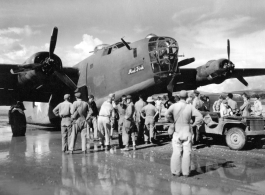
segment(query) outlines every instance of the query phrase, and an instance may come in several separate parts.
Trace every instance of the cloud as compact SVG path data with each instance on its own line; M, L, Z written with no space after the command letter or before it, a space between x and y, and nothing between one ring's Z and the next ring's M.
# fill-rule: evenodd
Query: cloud
M83 40L72 48L71 48L66 51L65 58L62 57L62 61L63 60L65 59L64 66L72 66L76 64L82 60L88 57L94 53L88 53L95 50L93 49L98 45L100 45L104 43L99 39L87 34L84 34L83 36Z
M135 27L134 25L133 31L138 34L145 32L151 29L151 27L149 26L141 27L143 26L137 25Z
M92 34L109 34L112 32L110 30L102 29L98 27L94 26L95 27L91 27L90 30L90 31L94 33Z
M209 60L223 58L227 58L227 39L230 39L231 52L230 57L237 68L251 68L256 67L265 68L265 46L263 43L265 39L265 23L263 18L264 12L263 12L265 4L258 1L255 6L244 1L242 3L227 1L214 1L214 3L204 6L199 6L197 10L193 7L185 9L177 13L173 14L172 19L175 23L174 30L176 38L177 36L180 47L180 52L185 54L185 57L195 56L196 61L188 67L197 67L204 64ZM246 87L236 79L227 80L221 84L218 85L214 84L202 87L199 89L211 92L215 92L248 89L257 89L255 88L265 89L262 84L265 77L254 77L245 79L249 82L249 87ZM230 6L226 5L230 2ZM231 6L232 2L235 6Z
M41 32L32 30L32 28L30 26L26 25L22 28L16 27L10 27L6 29L0 29L0 35L10 35L15 34L20 35L31 36L31 35L40 33Z

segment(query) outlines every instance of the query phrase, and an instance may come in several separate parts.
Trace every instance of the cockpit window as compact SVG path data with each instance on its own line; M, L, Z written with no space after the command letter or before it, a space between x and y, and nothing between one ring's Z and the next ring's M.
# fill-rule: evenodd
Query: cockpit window
M149 53L151 64L152 69L154 73L164 71L169 71L173 68L171 67L172 65L174 60L178 53L178 46L177 42L173 38L165 37L155 37L157 38L156 41L150 39L149 42L148 49L149 47Z

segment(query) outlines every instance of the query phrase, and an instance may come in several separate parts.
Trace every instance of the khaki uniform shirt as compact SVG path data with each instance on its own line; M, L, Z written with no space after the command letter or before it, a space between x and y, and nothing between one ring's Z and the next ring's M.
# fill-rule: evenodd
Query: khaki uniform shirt
M257 99L254 103L254 115L257 116L262 116L262 110L263 110L261 102L258 100Z
M145 102L141 99L139 100L135 103L135 120L138 122L140 122L141 116L141 111L144 106L146 106L146 102Z
M232 112L235 112L237 110L238 106L237 107L237 102L232 99L228 98L228 100L227 101L229 106L232 110Z
M180 101L170 106L165 115L167 119L175 122L175 132L177 132L177 133L183 130L186 131L190 132L191 131L190 124L191 118L192 116L195 117L195 122L194 120L193 126L195 126L201 123L203 119L202 114L193 106L186 103L186 101L182 100L180 100ZM182 113L179 115L180 110Z
M242 116L245 117L250 116L250 111L249 113L250 109L250 103L247 99L245 102L244 100L244 104L240 107L240 109L242 112Z
M158 110L155 106L151 104L148 104L142 108L141 113L146 116L145 120L145 124L147 124L151 122L153 123L155 122L154 119L155 121L154 117L155 115L158 111Z
M125 115L126 110L127 106L126 104L120 103L119 103L117 107L118 113L120 118L123 118Z
M77 121L81 121L88 120L89 118L93 113L93 111L88 103L79 99L74 102L72 107L71 112L72 116L75 112L78 112L78 116Z
M201 101L199 97L195 97L192 104L196 109L201 109L203 105L203 101L202 100Z
M114 117L115 113L114 114L114 109L112 103L108 102L110 101L107 101L103 102L103 103L99 112L99 116L109 117L110 118Z
M61 126L68 126L70 125L72 120L71 119L71 111L72 103L68 102L69 101L65 101L59 104L53 109L53 112L57 117L58 115L62 118L61 122Z

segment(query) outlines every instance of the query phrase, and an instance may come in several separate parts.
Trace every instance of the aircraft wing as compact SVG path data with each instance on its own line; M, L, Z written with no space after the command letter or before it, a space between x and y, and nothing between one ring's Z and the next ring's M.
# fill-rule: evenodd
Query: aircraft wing
M17 84L17 75L15 75L11 74L10 70L18 67L18 64L0 64L0 89L15 89Z
M238 69L239 68L235 69L231 76L233 78L237 78L238 75L245 77L258 76L260 76L265 75L265 68L248 68Z
M13 104L16 100L18 95L22 97L23 101L42 102L48 102L52 94L65 95L63 94L68 93L71 91L68 86L59 79L55 75L51 75L45 84L36 89L30 90L31 91L23 90L18 84L18 78L19 74L11 74L10 70L15 69L22 64L0 64L0 105L9 105ZM74 83L77 83L79 75L77 68L67 67L63 67L62 70Z

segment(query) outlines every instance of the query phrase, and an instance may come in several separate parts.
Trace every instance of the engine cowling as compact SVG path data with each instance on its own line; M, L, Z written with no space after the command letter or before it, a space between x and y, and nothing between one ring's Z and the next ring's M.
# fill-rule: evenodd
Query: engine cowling
M62 68L62 62L60 58L57 55L53 54L53 60L48 63L46 63L49 57L49 52L39 52L34 54L24 62L25 66L27 66L27 64L40 64L40 66L26 72L22 72L18 74L18 86L23 88L30 89L34 89L44 84L49 81L54 70L54 69L59 70L63 69ZM20 67L23 67L23 63L22 66Z
M230 61L226 59L220 59L218 60L213 60L209 61L204 65L197 68L196 82L199 83L200 86L209 84L214 83L218 84L223 82L226 79L233 73L235 65Z

